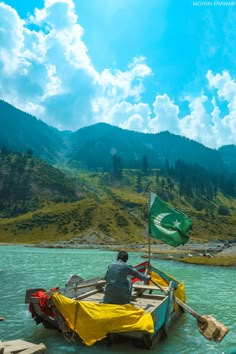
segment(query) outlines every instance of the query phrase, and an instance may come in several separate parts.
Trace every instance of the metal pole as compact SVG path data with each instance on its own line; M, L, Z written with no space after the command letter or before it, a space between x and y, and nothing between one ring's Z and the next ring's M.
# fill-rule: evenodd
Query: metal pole
M150 201L151 195L150 189L148 192L148 266L150 269L151 259L151 239L149 227L150 211L150 207L151 199Z

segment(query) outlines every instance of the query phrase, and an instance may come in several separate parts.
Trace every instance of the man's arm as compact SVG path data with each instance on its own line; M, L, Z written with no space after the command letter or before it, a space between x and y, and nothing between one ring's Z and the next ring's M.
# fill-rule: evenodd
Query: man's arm
M139 279L143 281L147 281L150 280L151 276L150 278L150 275L145 275L141 273L135 268L131 266L127 265L129 274L130 274Z

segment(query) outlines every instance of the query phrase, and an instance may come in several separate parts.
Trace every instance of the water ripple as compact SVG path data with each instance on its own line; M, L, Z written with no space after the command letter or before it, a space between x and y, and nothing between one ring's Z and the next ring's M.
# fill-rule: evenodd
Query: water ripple
M36 326L28 310L28 305L24 305L25 290L29 288L42 287L47 288L64 285L70 275L77 274L86 278L104 275L108 264L115 259L116 253L110 251L96 250L44 249L26 247L0 246L0 315L7 319L1 323L1 340L23 339L38 343L43 342L47 347L47 354L59 354L74 353L87 354L91 353L96 354L112 353L117 354L131 353L150 354L149 350L138 349L130 345L122 344L111 347L107 347L99 343L91 347L86 347L79 342L72 344L66 342L58 331L47 331L41 326ZM199 334L196 321L191 315L185 313L169 331L168 338L155 348L151 353L166 354L178 353L183 354L232 354L236 352L236 336L235 303L234 299L236 290L235 275L235 269L229 268L197 266L165 261L154 260L153 264L164 271L185 282L186 292L189 306L201 314L211 314L230 328L230 332L220 344L208 341ZM140 253L131 253L130 258L130 264L139 263L143 261Z

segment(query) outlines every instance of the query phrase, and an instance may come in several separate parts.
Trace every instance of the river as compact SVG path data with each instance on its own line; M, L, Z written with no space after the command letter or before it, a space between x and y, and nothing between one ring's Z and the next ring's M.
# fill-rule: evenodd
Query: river
M162 260L152 260L153 265L172 275L179 280L184 280L188 305L201 314L211 314L228 327L230 331L220 344L209 341L199 334L195 319L188 313L183 314L169 331L168 338L156 346L152 351L135 348L129 343L118 344L108 347L99 342L91 347L87 347L80 342L72 343L66 342L60 333L55 330L46 330L40 325L36 326L28 310L28 305L24 304L25 290L38 287L49 288L57 286L63 286L71 274L78 274L86 279L96 276L103 276L109 263L115 259L117 253L103 250L59 249L48 249L18 246L0 246L0 316L4 317L6 321L0 322L0 340L5 341L17 339L22 339L36 343L44 343L47 349L45 353L50 354L78 353L83 354L103 354L107 353L116 354L136 353L145 354L151 353L156 354L170 354L177 353L186 354L190 353L203 354L209 353L226 354L236 354L236 302L235 298L236 290L236 268L214 267L191 265ZM134 265L143 261L139 252L130 253L129 264Z

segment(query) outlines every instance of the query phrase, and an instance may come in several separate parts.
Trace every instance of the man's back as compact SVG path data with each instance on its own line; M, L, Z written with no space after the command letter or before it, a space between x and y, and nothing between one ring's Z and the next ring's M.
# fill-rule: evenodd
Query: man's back
M127 264L123 262L118 260L119 261L114 262L110 265L106 274L105 279L107 281L107 285L110 286L121 287L126 286L128 285L128 281L127 276L130 270L129 268L130 268Z
M130 278L128 278L128 274L138 278L142 280L147 280L146 276L140 273L133 267L129 265L124 261L118 257L117 261L112 263L108 268L107 272L105 276L106 283L105 290L105 295L103 301L104 303L119 304L125 304L129 303L131 299L132 287L132 283Z

